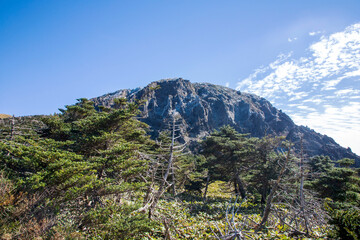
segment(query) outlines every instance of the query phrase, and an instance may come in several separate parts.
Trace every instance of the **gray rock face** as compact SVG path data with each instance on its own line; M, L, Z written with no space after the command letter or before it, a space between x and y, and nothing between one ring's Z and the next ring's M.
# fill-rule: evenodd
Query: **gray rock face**
M141 120L149 125L152 131L152 136L156 137L160 131L167 128L167 122L170 118L174 110L178 112L181 117L182 124L181 131L185 141L193 141L198 140L204 137L214 130L219 128L224 125L229 125L233 127L238 131L242 133L249 133L255 137L261 137L266 134L270 134L278 136L284 136L295 144L295 148L298 152L300 148L300 136L303 135L303 147L304 151L308 156L321 155L327 155L336 160L346 157L356 159L357 166L360 166L360 157L354 154L350 149L346 149L337 144L333 139L325 135L322 135L304 126L297 126L285 113L275 108L265 99L252 94L245 93L221 86L205 83L191 83L190 81L179 78L180 79L168 79L154 82L145 87L131 90L121 90L92 99L97 106L102 105L110 107L114 105L113 100L116 98L126 98L130 101L137 99L144 99L145 103L141 109Z

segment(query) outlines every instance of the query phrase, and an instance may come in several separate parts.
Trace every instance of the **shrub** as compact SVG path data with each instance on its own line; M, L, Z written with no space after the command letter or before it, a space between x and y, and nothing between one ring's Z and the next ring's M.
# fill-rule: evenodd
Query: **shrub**
M341 239L353 239L355 240L360 239L360 209L350 208L348 209L333 210L331 214L331 219L329 223L333 225L334 227L333 231L330 232L330 238Z

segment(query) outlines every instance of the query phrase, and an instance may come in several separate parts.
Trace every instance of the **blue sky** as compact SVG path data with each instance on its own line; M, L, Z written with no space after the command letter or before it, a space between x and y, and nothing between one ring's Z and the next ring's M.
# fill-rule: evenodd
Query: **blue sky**
M360 155L360 123L359 90L359 66L353 63L360 62L358 37L360 17L360 0L296 1L281 0L266 1L215 1L211 0L117 1L68 0L54 1L48 0L26 1L0 0L0 113L20 115L49 114L81 97L90 98L120 89L142 87L153 81L165 78L180 77L196 82L209 82L258 94L270 100L275 106L284 110L299 124L307 125L324 134L328 134L345 147L349 146ZM346 57L338 52L346 52ZM318 74L315 78L314 71Z

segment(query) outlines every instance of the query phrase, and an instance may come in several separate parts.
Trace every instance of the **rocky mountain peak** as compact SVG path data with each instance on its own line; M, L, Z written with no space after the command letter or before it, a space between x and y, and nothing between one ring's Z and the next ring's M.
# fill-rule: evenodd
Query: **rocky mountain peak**
M327 155L336 160L346 157L356 159L357 165L360 165L360 157L351 152L351 150L343 148L336 143L332 138L315 132L315 131L303 126L297 126L286 114L272 106L270 102L265 99L255 95L238 91L233 89L208 83L192 83L188 80L180 78L173 79L165 79L151 83L147 86L143 88L121 90L92 99L96 105L113 106L113 100L116 98L126 98L130 101L137 99L142 99L146 101L141 108L142 116L142 120L150 126L153 138L158 136L159 132L167 128L167 121L171 118L174 111L178 112L182 122L181 127L184 141L196 141L204 137L214 130L219 128L224 125L229 125L233 127L238 131L242 133L249 133L255 137L261 137L267 134L279 136L284 136L295 144L295 148L298 152L300 148L300 139L303 135L303 147L308 156L321 155Z

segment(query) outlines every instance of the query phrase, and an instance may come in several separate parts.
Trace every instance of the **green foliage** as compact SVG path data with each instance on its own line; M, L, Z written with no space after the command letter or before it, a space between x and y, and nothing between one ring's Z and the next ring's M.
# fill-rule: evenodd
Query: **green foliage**
M211 180L233 181L235 192L239 193L245 198L245 189L239 174L251 164L250 157L255 151L254 142L256 141L252 138L247 138L247 134L239 134L236 130L229 126L224 126L219 131L215 131L203 141L203 152L207 160L208 173L211 177Z
M280 168L279 161L281 162L284 159L278 156L277 150L283 147L284 138L279 137L249 138L247 134L240 134L233 128L229 126L225 126L218 131L214 131L211 135L204 140L203 145L204 154L207 160L206 167L207 167L212 180L233 181L235 193L239 193L244 197L246 184L247 190L255 194L259 194L263 203L270 191L270 182L276 179Z
M283 169L285 157L279 154L286 144L283 138L276 137L252 138L245 134L240 134L227 125L206 138L202 143L204 156L184 155L179 151L172 151L174 157L170 175L176 177L161 178L169 160L171 138L164 132L155 143L147 134L147 126L136 119L139 103L130 103L121 98L114 101L113 108L99 107L95 109L93 103L86 99L79 99L77 104L64 107L59 114L42 118L43 123L39 123L40 117L1 120L0 125L4 130L0 142L0 239L194 239L212 239L224 229L228 218L251 239L290 239L298 233L284 223L285 216L296 207L292 204L300 202L297 198L298 184L288 176L295 166L289 164ZM359 226L360 182L356 170L351 168L354 160L344 159L334 165L328 157L313 157L309 162L309 174L306 186L317 192L319 197L333 199L329 213L333 227L331 238L359 239ZM260 223L263 205L258 204L261 197L263 204L279 175L281 176L281 191L293 194L277 204L272 204L270 209L277 209L283 218L270 214L262 231L254 231L256 224ZM238 211L224 216L233 192L246 196ZM149 193L159 191L162 197L149 215L145 214L147 203L153 199ZM173 181L181 194L169 198L169 194L163 194ZM313 226L313 236L321 238L325 226ZM202 194L207 186L207 203L202 202ZM174 148L182 150L181 144L175 144ZM205 186L208 175L211 183Z
M333 164L331 160L328 156L314 156L316 157L312 157L308 163L311 172L314 173L324 173L331 170L333 168Z
M346 209L334 210L331 211L331 219L329 223L333 225L334 229L329 233L330 238L335 239L351 239L356 240L360 239L360 209L351 208L350 209Z
M338 161L337 160L337 165L338 163L340 167L350 167L355 164L355 160L353 159L345 158L343 159L342 159Z
M145 149L147 145L151 143L144 129L145 125L134 118L138 112L136 104L131 104L121 103L121 108L100 112L96 112L93 106L93 103L85 99L80 99L78 104L71 106L67 106L67 109L62 111L63 115L52 118L46 119L45 123L49 126L48 137L63 141L69 140L73 143L65 147L67 150L77 153L83 156L86 162L91 166L91 170L96 174L97 179L97 183L93 185L92 194L103 196L141 189L144 185L143 181L140 179L141 175L146 169L146 162L139 157L139 153Z
M353 203L351 204L360 205L360 180L357 174L356 170L346 167L336 167L332 165L329 157L317 156L318 157L311 158L309 163L310 167L310 171L313 175L308 183L309 187L318 192L319 196L322 198L330 198L335 201ZM343 159L338 162L340 166L348 166L354 162L349 159Z
M86 226L86 230L83 231L86 238L95 237L99 239L142 239L152 234L153 230L159 228L158 224L154 221L148 219L144 213L136 212L139 207L138 205L125 203L121 205L109 201L103 206L99 206L87 212L82 222L82 226Z
M309 187L317 191L320 197L334 200L327 204L327 209L330 216L329 224L333 225L333 229L329 233L330 238L335 239L360 239L360 211L358 207L360 206L360 179L355 168L348 168L354 164L354 160L345 158L337 162L338 167L333 165L329 157L321 156L317 156L310 159L310 172L312 175L308 183Z
M24 191L29 193L42 192L42 193L51 192L51 196L48 194L42 194L44 197L43 201L49 197L53 198L55 203L70 199L74 199L88 191L89 186L96 180L93 175L90 165L84 161L81 155L60 149L69 142L59 143L51 139L43 139L35 141L30 139L26 139L19 137L16 141L8 142L0 142L0 151L10 154L4 154L0 162L1 167L6 171L8 175L17 184L17 191Z
M245 177L244 177L248 184L248 189L254 194L259 194L261 197L261 203L265 203L266 197L270 193L271 187L271 183L277 178L284 160L286 160L278 154L277 150L286 147L282 137L271 137L267 136L259 139L254 139L255 143L255 151L251 155L252 165L246 173Z
M110 197L118 202L122 199L131 200L132 196L138 196L145 185L144 179L147 163L140 154L153 144L146 135L145 125L134 118L138 112L136 104L130 104L122 102L118 109L108 109L100 112L95 110L93 103L85 99L80 99L78 103L61 110L62 114L57 115L43 119L48 128L42 133L43 137L36 136L32 137L19 136L0 142L0 166L14 183L14 194L16 199L24 199L13 203L14 207L20 209L23 205L24 210L15 214L9 214L5 218L10 224L7 228L12 224L18 222L16 229L21 229L25 225L31 222L34 215L38 224L50 216L50 221L55 221L64 217L73 225L78 225L86 217L83 212L99 211L99 206L110 207L105 203ZM109 216L108 222L125 223L129 220L121 218L122 215ZM139 218L135 217L130 220L141 226L144 215ZM136 210L129 205L129 209L121 205L117 206L127 213L124 209ZM130 234L131 230L124 230L126 234ZM84 226L84 230L91 227ZM24 201L28 203L24 205Z
M200 192L203 187L204 183L204 179L206 175L206 170L203 166L206 160L205 160L204 156L200 155L196 156L197 155L186 154L188 155L179 156L175 164L176 168L177 188L180 189L184 189L190 191L195 191Z

